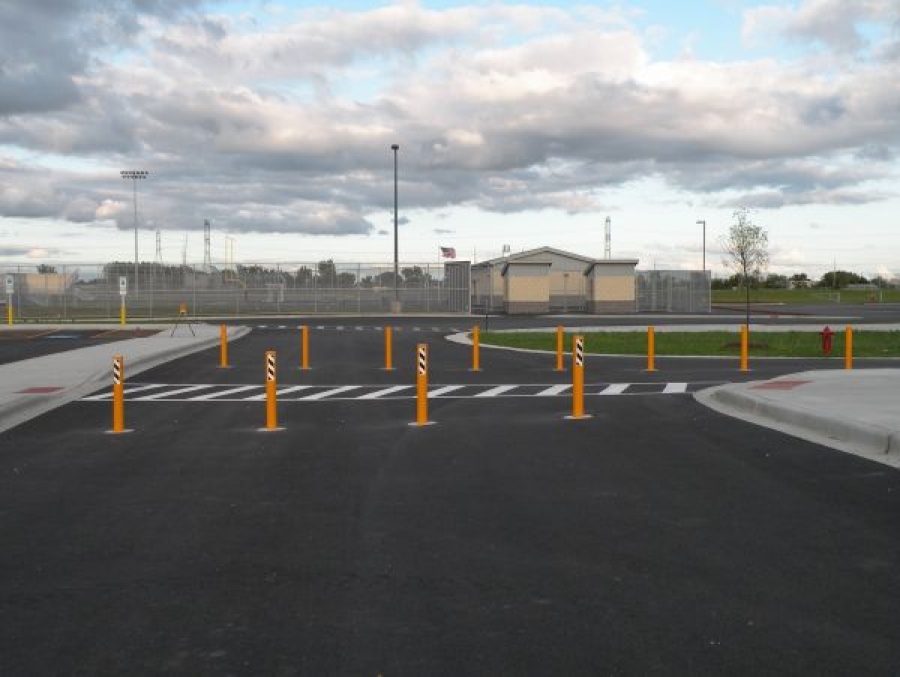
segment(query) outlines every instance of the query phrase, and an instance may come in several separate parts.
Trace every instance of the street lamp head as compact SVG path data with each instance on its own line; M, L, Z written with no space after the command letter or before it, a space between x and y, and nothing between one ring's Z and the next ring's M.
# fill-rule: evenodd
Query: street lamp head
M392 150L396 152L398 149L399 151L399 145L397 144L392 144L391 147Z
M698 225L705 225L705 220L697 220L696 223Z

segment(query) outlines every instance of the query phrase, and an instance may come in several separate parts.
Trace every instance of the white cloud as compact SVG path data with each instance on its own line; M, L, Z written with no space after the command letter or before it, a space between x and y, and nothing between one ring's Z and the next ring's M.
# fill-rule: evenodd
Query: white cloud
M859 25L863 22L891 22L900 18L900 8L894 0L806 0L798 6L788 5L766 5L745 10L742 31L745 41L752 43L777 33L791 39L821 43L839 52L854 52L867 43Z
M262 28L241 18L184 13L120 21L122 35L103 43L132 46L128 57L102 49L67 57L63 50L45 63L46 78L63 77L75 90L66 101L34 101L35 82L13 82L13 100L36 103L27 114L0 116L0 142L21 150L29 160L0 160L0 216L53 217L80 223L112 220L129 229L130 186L118 179L118 169L139 165L152 171L141 191L142 224L199 229L206 217L233 231L339 234L369 234L372 215L391 207L391 143L400 143L401 193L407 210L468 206L501 213L554 209L573 215L604 210L603 191L650 175L713 206L740 200L766 208L811 204L856 204L885 198L884 183L896 178L896 157L900 139L900 60L832 60L826 72L814 58L787 63L771 58L745 62L653 61L646 45L663 33L658 27L642 35L629 12L518 6L468 6L439 10L406 3L360 12L321 10L270 16ZM859 47L858 22L896 20L896 4L887 0L848 2L809 0L797 7L770 5L746 11L744 29L750 38L764 31L816 40L841 50ZM39 156L49 152L90 159L109 173L44 172ZM57 34L86 20L74 11L58 18ZM372 75L371 91L355 91L345 79ZM118 35L109 25L102 35Z

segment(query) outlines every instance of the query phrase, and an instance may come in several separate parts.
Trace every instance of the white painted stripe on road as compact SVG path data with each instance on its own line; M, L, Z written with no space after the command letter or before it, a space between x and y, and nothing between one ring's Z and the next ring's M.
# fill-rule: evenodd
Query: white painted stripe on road
M664 394L682 394L687 392L688 383L667 383L665 387L662 392Z
M608 385L605 389L597 394L602 395L620 395L632 384L626 383L619 383L617 384L612 384Z
M304 397L298 398L298 401L309 401L320 400L335 395L350 391L351 390L358 389L362 386L354 385L349 386L344 386L312 394Z
M180 388L173 391L166 391L161 393L157 393L140 397L133 398L133 401L150 401L158 399L167 398L203 389L215 387L215 385L207 384L196 385Z
M390 394L414 387L411 385L400 385L387 388L363 395L356 399L366 400L377 399Z
M501 385L477 394L476 397L495 397L499 395L514 389L518 387L517 385Z
M312 388L314 386L308 385L299 385L295 386L292 386L276 389L276 398L286 394ZM244 401L262 401L266 399L266 392L252 397L244 398Z
M158 388L168 387L167 384L148 384L150 385L137 386L123 389L123 394L126 395ZM112 399L112 392L104 392L104 393L84 398L85 401L100 401Z
M364 329L364 327L362 326L356 326L355 329L357 331L363 331Z
M558 385L555 385L548 388L535 394L535 396L554 396L559 395L565 392L571 388L571 384L562 384Z
M326 328L322 325L320 325L315 328L318 330L323 330Z
M428 393L428 398L438 397L451 392L461 389L466 386L460 385L452 385L439 388Z
M243 386L232 388L222 391L215 392L190 398L191 401L208 401L236 393L258 388L262 386L252 385Z

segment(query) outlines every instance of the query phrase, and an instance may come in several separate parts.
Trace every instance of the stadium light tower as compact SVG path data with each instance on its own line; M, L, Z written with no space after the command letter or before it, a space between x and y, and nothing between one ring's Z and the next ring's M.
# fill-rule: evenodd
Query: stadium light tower
M135 234L134 249L135 247L134 262L134 281L135 295L137 296L139 292L139 270L138 247L137 192L136 187L138 179L146 179L149 174L147 170L122 170L120 173L122 179L129 179L133 181L134 224Z
M398 156L399 144L392 144L391 148L394 156L394 271L395 311L399 313L399 278L398 255Z

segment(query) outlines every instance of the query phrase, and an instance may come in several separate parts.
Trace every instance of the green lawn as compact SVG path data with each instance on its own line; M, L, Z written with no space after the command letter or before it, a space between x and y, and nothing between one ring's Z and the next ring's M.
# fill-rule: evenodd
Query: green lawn
M824 303L853 303L900 302L900 289L888 289L876 291L856 290L840 290L836 292L823 289L752 289L750 295L751 303L819 304ZM712 302L734 304L745 302L745 290L712 290Z
M740 337L737 330L733 332L712 331L708 332L655 332L655 351L657 356L738 356L740 352ZM823 357L818 329L805 332L777 332L751 331L749 355L759 357ZM587 353L634 355L645 355L647 350L647 331L630 332L594 332L585 334L585 349ZM853 336L853 353L855 357L900 357L900 331L875 331L855 330ZM511 347L552 351L556 350L556 332L488 332L481 334L481 343ZM844 356L845 335L843 329L834 334L832 356ZM571 352L571 335L566 335L565 350Z

